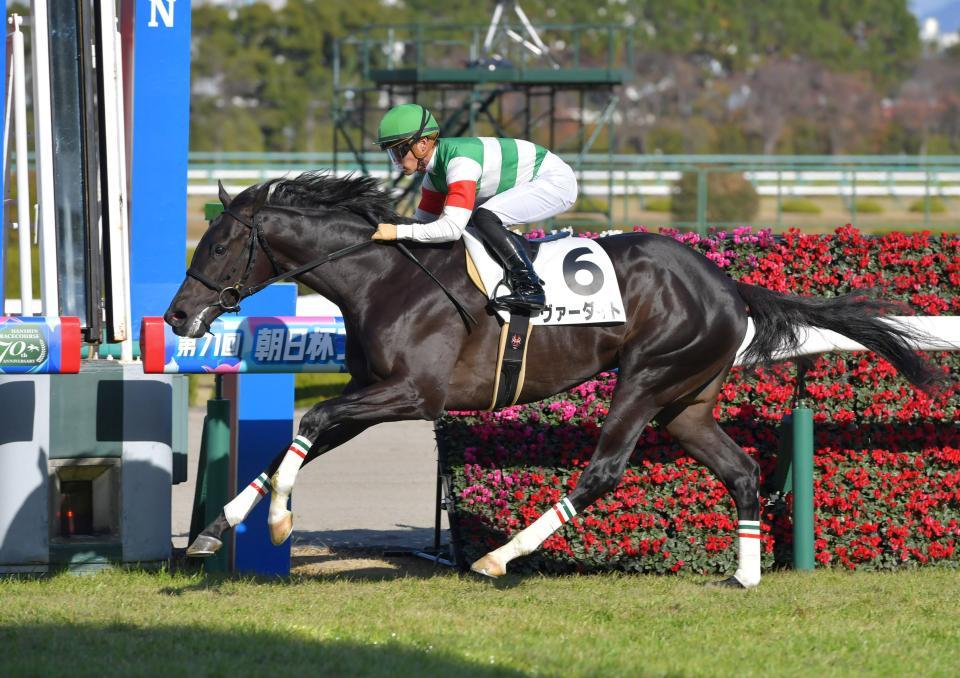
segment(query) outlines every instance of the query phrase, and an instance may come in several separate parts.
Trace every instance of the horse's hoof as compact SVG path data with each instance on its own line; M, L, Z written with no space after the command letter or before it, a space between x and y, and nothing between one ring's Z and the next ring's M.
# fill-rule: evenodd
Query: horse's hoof
M484 576L495 578L502 576L506 574L506 567L496 558L492 554L488 554L476 561L471 566L471 571Z
M742 584L736 577L731 576L726 579L718 581L711 582L706 585L710 587L742 589L745 590L747 587Z
M286 510L283 515L275 522L268 522L272 543L276 546L283 544L289 537L292 532L293 526L292 513Z
M200 558L205 558L213 555L221 548L222 544L221 540L211 536L200 534L188 548L185 554L189 557Z

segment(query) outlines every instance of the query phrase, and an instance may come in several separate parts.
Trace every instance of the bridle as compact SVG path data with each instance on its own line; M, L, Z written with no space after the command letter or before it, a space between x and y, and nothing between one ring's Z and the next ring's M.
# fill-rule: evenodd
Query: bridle
M337 259L372 244L373 240L360 241L289 271L282 271L268 242L261 224L260 212L256 212L250 220L227 208L223 212L251 230L246 249L247 264L238 281L233 284L223 285L191 266L186 271L187 276L194 278L210 289L218 293L218 300L215 305L225 312L239 312L241 300L276 282L295 277L316 267ZM253 270L259 249L263 249L273 268L274 276L255 285L247 285L247 281Z
M370 239L352 244L291 270L282 272L263 230L259 211L249 220L226 207L222 214L227 214L251 230L247 246L247 263L244 271L237 282L231 285L222 285L191 266L187 269L187 274L218 294L218 301L214 306L218 307L224 312L239 312L241 300L276 282L295 277L319 266L345 256L372 244L377 241ZM428 270L402 242L395 241L396 247L428 275L432 281L438 285L455 306L469 333L471 329L469 323L478 324L476 320L450 290ZM274 276L255 285L248 286L247 281L256 262L257 250L262 248L273 266Z

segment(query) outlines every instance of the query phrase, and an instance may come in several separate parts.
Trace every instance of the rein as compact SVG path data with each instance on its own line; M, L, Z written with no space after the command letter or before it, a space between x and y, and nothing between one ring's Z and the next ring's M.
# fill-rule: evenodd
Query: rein
M268 242L257 214L249 221L227 207L224 212L251 230L248 243L247 265L238 282L232 285L222 285L191 266L186 272L187 276L194 278L210 289L218 293L217 305L225 312L239 312L241 300L258 292L271 284L292 278L324 264L343 257L373 244L374 240L367 240L352 244L289 271L282 271ZM428 270L405 245L397 240L396 245L400 251L426 273L431 280L438 285L455 306L469 334L471 330L470 322L477 326L477 321L451 291ZM246 284L256 261L258 243L264 251L272 265L275 275L257 284L250 286Z
M228 208L223 211L252 230L248 243L248 259L246 267L238 282L232 285L221 285L193 267L188 268L187 275L197 280L219 294L217 305L225 312L239 312L241 300L274 283L294 277L326 263L338 259L373 243L372 240L355 243L294 269L282 272L270 247L259 220L254 216L252 223ZM246 282L255 264L257 252L257 243L264 251L272 264L275 275L255 285L248 286Z

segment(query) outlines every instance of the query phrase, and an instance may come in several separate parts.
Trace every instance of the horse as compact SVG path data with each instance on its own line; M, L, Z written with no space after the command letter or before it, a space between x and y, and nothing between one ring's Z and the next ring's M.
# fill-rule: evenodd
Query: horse
M201 337L221 313L239 310L240 301L276 279L292 277L340 306L346 330L346 367L351 379L340 396L314 405L300 420L297 437L190 545L187 555L203 557L217 552L225 532L243 520L262 495L272 492L268 523L274 543L282 543L293 529L287 503L299 468L378 423L412 419L435 420L446 410L489 409L501 332L498 319L487 297L467 280L463 240L439 244L373 242L369 239L379 222L410 223L395 212L390 196L370 177L310 172L251 186L232 199L220 184L219 197L224 209L201 238L185 278L163 317L178 336ZM902 309L869 293L822 298L785 295L733 280L706 257L669 237L650 233L624 233L598 240L612 261L623 300L623 324L543 326L529 337L520 403L533 402L567 390L601 372L618 369L618 381L594 453L572 492L502 546L472 564L470 570L493 578L505 574L510 559L530 553L573 516L616 487L645 427L655 419L691 457L705 465L722 481L734 502L738 518L738 568L733 575L714 584L750 589L760 583L760 509L758 464L727 436L713 417L714 403L744 339L750 316L757 330L743 357L750 366L774 361L778 353L797 345L803 327L831 329L882 355L915 386L929 390L940 375L913 350L911 330L882 318Z

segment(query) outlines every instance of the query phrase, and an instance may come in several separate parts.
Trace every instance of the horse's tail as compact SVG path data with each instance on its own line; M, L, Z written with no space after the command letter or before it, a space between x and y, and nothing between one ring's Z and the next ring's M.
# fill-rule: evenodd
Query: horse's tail
M880 300L869 290L831 298L802 297L777 293L757 286L737 282L738 291L749 307L749 314L755 323L755 335L743 355L745 364L759 364L773 362L777 353L798 348L800 341L797 330L805 325L830 330L849 338L884 357L914 385L926 391L932 390L945 376L919 357L913 345L924 336L921 332L881 317L904 311L904 306L896 302Z

